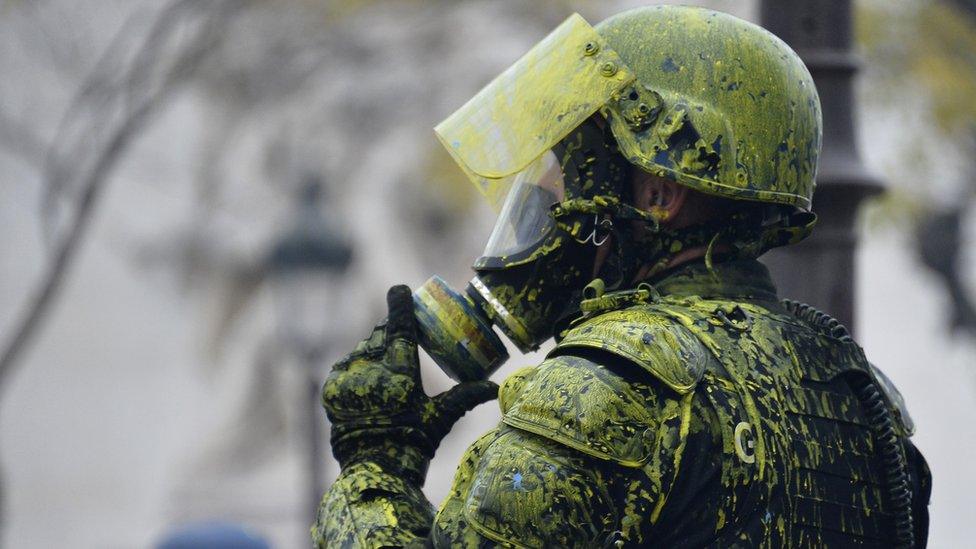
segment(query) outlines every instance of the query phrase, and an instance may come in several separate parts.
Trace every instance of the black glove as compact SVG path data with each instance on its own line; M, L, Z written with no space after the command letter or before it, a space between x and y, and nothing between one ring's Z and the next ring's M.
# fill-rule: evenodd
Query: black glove
M374 329L370 336L359 344L354 351L336 364L325 382L322 394L323 404L332 423L331 443L334 455L343 467L356 462L371 461L379 464L389 471L401 473L419 484L423 483L429 461L440 442L460 417L479 404L496 398L498 386L490 381L462 383L432 398L424 393L421 382L412 294L408 286L398 285L387 291L388 319Z

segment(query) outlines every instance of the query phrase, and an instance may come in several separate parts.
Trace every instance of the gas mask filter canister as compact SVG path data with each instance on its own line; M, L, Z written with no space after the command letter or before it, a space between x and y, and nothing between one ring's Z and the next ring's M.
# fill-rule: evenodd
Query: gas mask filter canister
M452 378L460 382L485 380L508 359L509 355L502 341L491 327L491 323L474 295L462 295L451 288L436 274L415 290L413 296L415 313L418 323L418 341L440 368Z

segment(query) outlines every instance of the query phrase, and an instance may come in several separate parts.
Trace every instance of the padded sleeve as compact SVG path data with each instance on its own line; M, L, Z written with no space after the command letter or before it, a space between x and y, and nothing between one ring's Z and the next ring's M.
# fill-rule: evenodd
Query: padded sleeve
M311 530L314 546L320 548L364 548L421 546L428 535L435 511L418 487L383 470L379 465L369 462L360 462L345 468L324 496L318 512L316 523Z

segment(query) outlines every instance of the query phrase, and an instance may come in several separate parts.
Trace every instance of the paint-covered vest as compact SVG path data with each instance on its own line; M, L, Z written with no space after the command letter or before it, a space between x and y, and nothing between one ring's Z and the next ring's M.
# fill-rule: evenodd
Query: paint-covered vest
M862 350L837 322L811 308L789 302L759 304L725 300L671 296L595 314L566 332L554 354L571 353L580 348L595 348L629 359L678 392L703 391L716 414L723 437L722 498L715 546L813 547L892 546L900 535L910 539L913 535L911 464L906 462L907 440L913 429L900 396L883 375L866 361ZM655 360L662 348L672 348L680 362ZM670 328L661 331L663 317ZM699 350L688 348L690 339Z

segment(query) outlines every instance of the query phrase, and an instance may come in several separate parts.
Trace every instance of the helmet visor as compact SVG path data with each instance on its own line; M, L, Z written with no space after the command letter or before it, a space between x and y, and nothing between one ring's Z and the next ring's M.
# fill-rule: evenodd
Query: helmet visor
M550 207L564 199L565 195L563 172L553 151L548 151L525 169L510 177L507 185L510 189L502 205L497 222L490 236L483 256L488 257L504 257L513 255L532 248L539 243L553 226L554 220L550 213Z
M435 128L436 134L455 160L497 211L508 196L513 175L521 172L608 102L613 95L634 81L634 75L600 36L581 16L574 14L459 109Z

